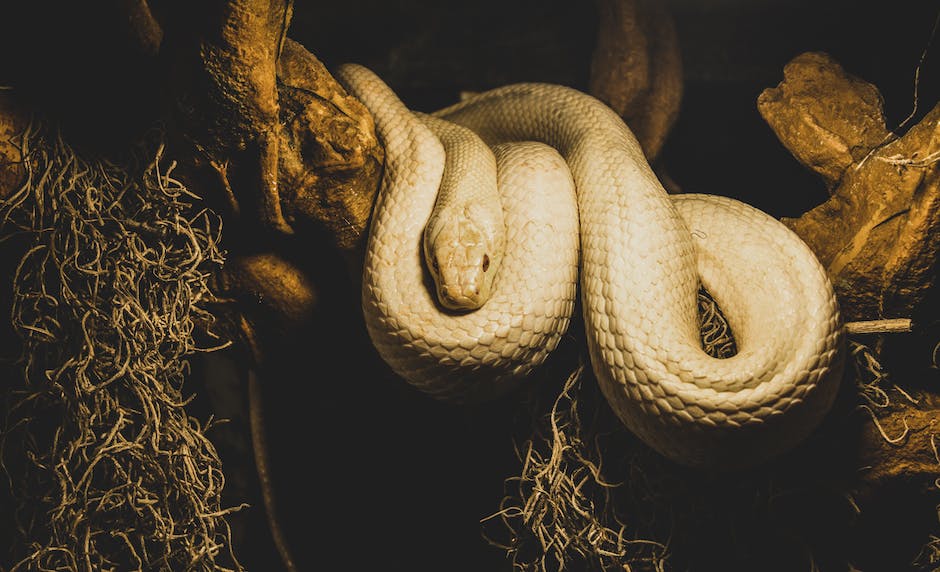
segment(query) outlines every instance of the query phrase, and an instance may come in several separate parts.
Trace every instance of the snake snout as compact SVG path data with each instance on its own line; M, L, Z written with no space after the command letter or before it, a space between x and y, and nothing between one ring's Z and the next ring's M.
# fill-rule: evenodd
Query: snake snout
M439 297L442 305L452 310L462 310L467 311L477 309L482 306L485 301L481 293L481 289L476 285L462 285L458 284L453 286L444 285L440 288Z
M493 281L498 261L493 259L489 253L493 251L479 234L469 232L467 224L462 224L450 229L444 226L444 231L430 233L425 243L425 255L430 273L435 282L438 302L445 308L457 311L471 311L482 307L491 295Z

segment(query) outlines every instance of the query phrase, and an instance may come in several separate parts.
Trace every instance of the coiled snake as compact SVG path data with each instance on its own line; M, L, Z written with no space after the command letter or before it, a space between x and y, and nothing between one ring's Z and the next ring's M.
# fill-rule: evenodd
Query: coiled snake
M569 324L578 286L591 365L604 396L623 423L649 446L681 464L722 469L751 465L788 450L816 428L835 398L844 359L844 335L836 298L826 274L810 249L778 220L735 199L699 194L668 195L652 172L632 132L616 114L597 99L568 87L535 83L514 84L488 91L426 117L412 112L379 77L363 66L347 63L334 71L337 79L370 110L386 152L385 172L372 218L363 273L362 304L369 335L381 356L398 374L436 398L465 402L489 399L515 385L553 350ZM700 284L717 300L734 333L739 353L728 359L713 359L701 349L696 301ZM503 194L506 236L489 239L472 223L482 216L483 187L495 184ZM447 189L463 181L473 197L444 215L432 214L442 181ZM482 280L493 280L489 299L477 310L458 309L487 287ZM449 271L457 286L433 285L429 276L447 273L438 266L457 265ZM434 217L442 231L428 229L426 239L439 245L421 247L426 225ZM462 240L473 253L456 257L450 253ZM450 295L452 310L439 303L434 291ZM465 274L480 267L482 279ZM483 143L495 151L489 160Z

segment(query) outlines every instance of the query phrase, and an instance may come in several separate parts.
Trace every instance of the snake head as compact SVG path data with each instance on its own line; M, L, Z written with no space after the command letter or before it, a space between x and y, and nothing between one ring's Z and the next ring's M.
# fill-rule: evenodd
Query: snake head
M432 217L425 231L424 242L424 252L426 264L434 281L438 300L441 305L450 310L467 311L478 309L489 299L503 246L486 223L482 224L472 216Z

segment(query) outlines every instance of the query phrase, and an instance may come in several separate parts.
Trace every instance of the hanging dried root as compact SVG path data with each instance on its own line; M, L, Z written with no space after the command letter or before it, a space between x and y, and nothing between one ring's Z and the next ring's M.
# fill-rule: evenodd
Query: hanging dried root
M844 394L830 424L811 441L781 461L746 473L716 476L687 472L664 461L623 430L583 365L566 378L534 390L528 414L531 421L517 450L521 470L507 482L499 510L482 521L487 541L503 549L517 571L583 570L652 571L695 569L758 569L770 559L787 555L780 569L810 569L828 561L857 562L859 545L854 545L859 523L879 518L884 494L890 494L899 469L885 459L896 459L912 479L924 477L940 491L940 461L935 454L922 458L924 438L934 438L933 447L940 445L936 427L930 423L930 403L910 386L896 382L880 361L877 347L860 344L885 339L868 333L852 339ZM716 357L730 357L737 351L730 328L713 300L702 290L699 299L700 331L704 350ZM925 543L919 556L913 553L891 556L936 566L940 559L940 535L933 533L929 522L917 521ZM845 445L864 434L862 453ZM807 528L809 516L817 520Z
M206 435L214 420L202 423L186 414L188 399L182 391L190 354L225 346L212 334L213 316L202 307L210 297L208 271L222 264L219 221L209 210L194 211L195 199L172 175L173 164L166 166L159 134L118 162L82 157L52 128L35 121L21 138L22 156L26 158L27 182L0 206L5 236L26 240L27 246L13 278L12 322L23 343L19 371L8 378L4 392L8 402L0 441L5 485L0 501L12 505L1 517L12 519L15 530L9 549L14 563L9 570L241 570L232 550L226 515L238 508L222 508L221 495L225 481L219 457Z
M867 345L850 339L851 366L858 397L857 409L870 426L871 442L881 445L867 455L876 458L884 455L881 450L896 451L893 465L871 467L867 458L864 470L867 481L875 483L889 483L899 481L913 483L926 482L924 488L933 490L925 494L926 500L940 498L940 457L938 453L938 429L936 425L936 398L930 393L910 391L895 380L891 372L881 363L885 337L880 337ZM940 505L936 505L936 520L919 553L913 558L913 565L934 571L940 563ZM933 346L927 371L935 370L937 366L937 353L940 341Z
M931 534L915 560L915 562L921 562L935 570L940 566L940 531L936 534ZM940 448L938 448L938 442L940 442L940 435L935 433L930 435L930 442L935 461L936 461L938 474L940 474ZM934 482L934 487L940 491L940 476ZM940 522L940 504L936 507L938 519ZM940 349L940 341L936 347Z
M591 570L630 570L628 563L644 563L654 570L662 569L665 546L657 542L628 537L628 529L613 509L612 494L619 484L607 482L602 472L601 455L596 441L590 439L592 432L580 417L578 397L581 393L584 368L583 363L569 376L547 415L542 419L548 426L548 432L538 434L516 451L523 467L520 476L506 480L510 493L505 496L498 512L484 519L484 523L498 520L509 533L506 542L487 535L490 543L507 551L516 569L530 571L564 570L573 566L577 570L587 564ZM597 410L588 412L588 420L597 419Z
M601 439L616 427L599 393L581 385L586 373L582 363L567 378L548 412L539 416L537 403L533 406L534 416L533 436L516 450L522 466L520 475L507 480L508 494L503 498L499 511L483 520L485 525L502 524L502 531L486 534L490 543L505 550L518 570L542 572L589 565L591 570L643 570L660 571L665 569L667 549L663 543L638 537L636 525L621 517L616 507L619 483L609 482L605 476ZM736 347L727 322L712 298L703 289L699 294L700 327L703 348L714 357L729 357L736 353ZM499 533L509 537L503 541L494 537Z

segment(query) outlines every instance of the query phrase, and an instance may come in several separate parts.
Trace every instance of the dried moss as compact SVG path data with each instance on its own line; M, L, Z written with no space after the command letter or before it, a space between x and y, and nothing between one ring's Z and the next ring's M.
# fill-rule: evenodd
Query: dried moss
M604 470L604 451L610 449L605 441L617 440L617 425L596 388L582 385L585 372L583 362L568 377L546 413L539 414L543 407L537 400L530 405L533 412L533 436L516 449L522 465L520 475L507 480L507 492L497 512L483 521L501 523L501 530L486 532L489 542L506 551L516 569L535 572L587 567L592 570L665 570L668 549L664 542L643 538L642 527L637 526L637 515L618 509L621 482L609 482ZM703 288L699 294L700 329L703 348L714 357L730 357L737 351L728 323L714 301ZM614 443L612 450L629 455L642 455L641 449L629 441ZM623 466L611 471L616 475ZM648 495L636 489L638 496Z
M212 335L213 316L203 307L210 298L208 273L224 261L219 245L220 221L209 210L195 210L198 199L173 177L158 131L118 161L84 156L69 146L55 127L35 119L20 139L29 177L21 189L0 206L5 236L28 244L13 277L12 323L23 343L18 378L4 381L7 400L2 438L2 460L11 512L15 533L10 545L11 570L221 570L241 568L233 553L225 516L234 509L220 506L225 480L219 457L206 435L214 420L203 423L187 414L183 384L188 372L187 355L225 345Z
M908 424L906 419L901 419L903 428L894 435L889 434L883 426L883 419L889 419L898 399L906 402L905 406L915 408L921 405L920 400L907 391L893 379L892 373L882 365L879 357L883 350L884 337L880 337L868 345L855 341L850 341L851 364L859 398L858 409L866 412L883 440L892 446L903 447L913 430ZM940 503L935 507L937 519L933 532L927 535L927 539L918 554L913 558L912 565L918 569L934 571L940 570ZM931 423L928 427L929 433L929 443L936 466L936 477L932 484L934 492L940 492L940 450L938 444L940 437ZM936 371L940 370L940 341L936 341L931 352L929 370Z
M520 464L519 473L505 480L505 495L495 513L482 520L485 538L504 552L516 571L537 572L568 570L628 571L703 570L845 570L859 540L850 538L863 510L856 502L853 487L860 468L847 439L865 418L855 417L859 408L867 408L876 425L892 396L914 399L891 380L872 349L853 341L843 400L830 426L805 447L774 464L737 474L707 474L680 468L659 457L621 427L583 363L562 382L533 389L527 408L528 423L516 448ZM714 357L728 357L737 351L729 327L713 300L703 290L698 301L703 348ZM940 562L940 535L926 532L922 554L908 556L924 569L935 570ZM884 434L885 439L899 444L904 436Z

